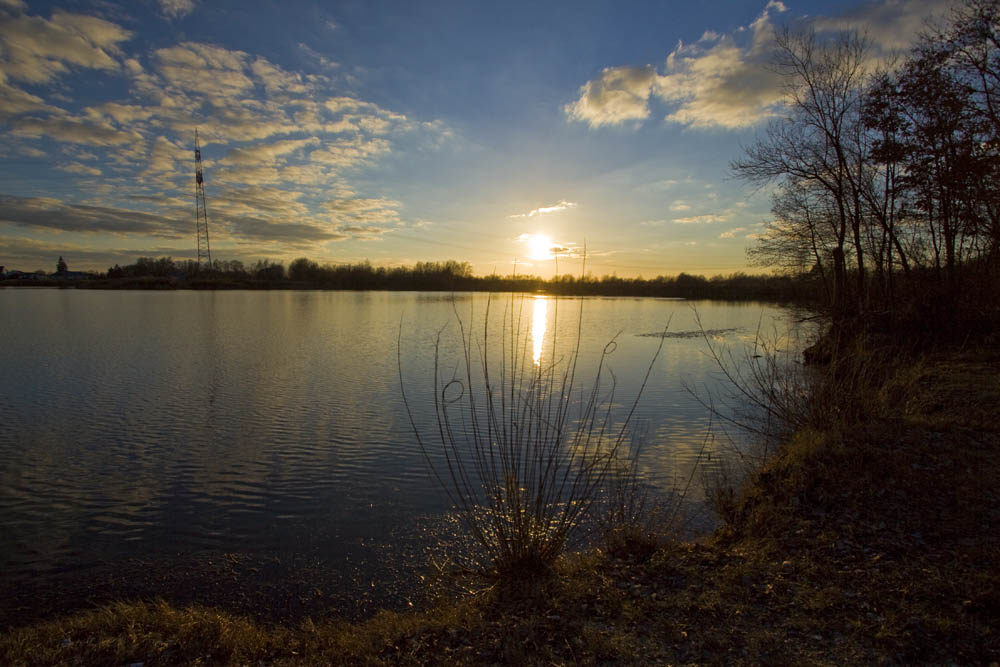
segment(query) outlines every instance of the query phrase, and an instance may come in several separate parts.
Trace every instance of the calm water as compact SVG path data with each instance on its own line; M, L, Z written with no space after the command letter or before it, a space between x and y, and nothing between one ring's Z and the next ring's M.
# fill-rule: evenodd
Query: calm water
M378 604L404 604L448 507L444 493L433 482L415 440L401 398L397 346L399 340L403 381L420 429L433 433L434 338L441 332L441 374L460 368L456 314L481 337L489 296L430 293L336 292L125 292L0 289L2 397L0 401L0 605L7 624L38 608L81 606L107 595L147 597L158 592L181 601L226 598L237 608L253 608L253 601L288 605L288 614L340 608L362 598ZM566 358L582 320L580 387L589 385L602 348L617 334L617 349L606 359L617 380L615 400L623 417L660 342L655 333L670 330L639 403L637 425L643 434L642 469L659 489L686 477L705 437L710 415L685 386L707 393L720 381L697 330L694 307L717 343L740 351L759 328L784 327L790 316L773 306L624 298L553 299L496 297L489 303L491 340L507 339L528 365ZM513 333L502 322L513 313Z

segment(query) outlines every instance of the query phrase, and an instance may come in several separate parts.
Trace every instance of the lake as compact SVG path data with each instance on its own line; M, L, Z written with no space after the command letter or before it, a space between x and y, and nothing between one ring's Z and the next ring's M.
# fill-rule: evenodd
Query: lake
M117 598L163 597L178 603L201 602L282 619L330 613L359 616L379 606L400 607L418 600L424 563L450 528L447 496L433 479L416 440L402 398L400 375L418 429L430 439L432 460L441 461L433 446L435 342L440 335L438 370L445 379L462 369L460 321L477 341L486 336L495 350L508 349L529 368L567 362L579 337L578 388L588 388L607 342L616 341L604 364L615 374L614 419L621 424L662 339L663 345L639 399L630 442L641 443L640 470L652 488L663 490L687 479L704 443L711 419L703 401L727 390L695 319L720 349L741 353L759 329L785 331L793 316L774 305L629 298L580 298L412 292L222 291L137 292L0 288L2 414L0 427L0 625L22 622L40 615ZM700 471L710 476L720 460L702 457ZM702 484L694 483L688 499L698 501Z

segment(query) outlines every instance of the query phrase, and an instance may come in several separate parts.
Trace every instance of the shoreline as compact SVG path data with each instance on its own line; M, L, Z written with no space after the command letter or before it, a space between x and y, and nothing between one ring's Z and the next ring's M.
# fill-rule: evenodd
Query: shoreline
M149 276L134 278L101 278L89 280L0 280L0 289L64 289L128 291L341 291L387 292L516 293L566 297L621 297L725 301L738 302L753 301L794 304L807 301L808 284L794 282L792 278L771 276L759 279L760 285L743 286L726 279L719 281L702 279L694 284L680 286L655 280L607 278L566 282L552 282L533 277L517 278L461 278L423 282L375 284L366 283L281 280L263 280L228 278L211 278L197 279Z

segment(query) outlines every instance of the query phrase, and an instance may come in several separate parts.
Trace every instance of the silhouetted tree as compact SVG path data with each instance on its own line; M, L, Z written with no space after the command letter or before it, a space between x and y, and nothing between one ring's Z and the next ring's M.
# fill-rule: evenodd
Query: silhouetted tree
M57 273L66 272L68 269L67 265L62 256L60 256L57 262L56 271Z
M283 265L279 263L272 263L267 260L259 260L254 266L252 270L253 275L259 280L270 281L277 281L284 280L285 276L285 269Z
M777 55L774 67L785 79L786 91L784 114L769 125L764 135L746 148L744 157L733 161L730 166L741 179L760 185L788 179L807 186L811 195L820 194L829 201L825 207L834 212L834 231L830 256L833 272L833 307L835 312L858 311L863 304L865 291L865 254L862 230L864 216L862 187L868 177L865 173L865 138L862 131L861 114L869 47L866 41L854 33L845 33L832 40L820 41L814 33L795 33L785 30L776 35ZM857 279L853 300L847 292L847 254L849 242L854 254Z
M303 257L292 261L288 268L288 276L291 280L298 281L308 281L318 277L319 269L319 265L315 262Z
M872 243L872 259L883 297L892 300L895 287L894 275L897 264L908 276L912 264L911 251L907 248L905 206L906 151L904 144L906 124L899 111L893 75L884 71L875 75L869 84L862 111L862 119L865 128L871 135L871 148L868 157L874 168L875 177L861 190L874 223L868 233Z

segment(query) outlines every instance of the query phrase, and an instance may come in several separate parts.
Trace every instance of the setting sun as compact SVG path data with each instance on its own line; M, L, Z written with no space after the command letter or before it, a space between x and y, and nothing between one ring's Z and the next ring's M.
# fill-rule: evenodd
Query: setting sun
M522 237L528 248L528 256L530 259L541 260L553 259L553 255L551 251L553 244L552 240L549 236L542 234L529 234Z

